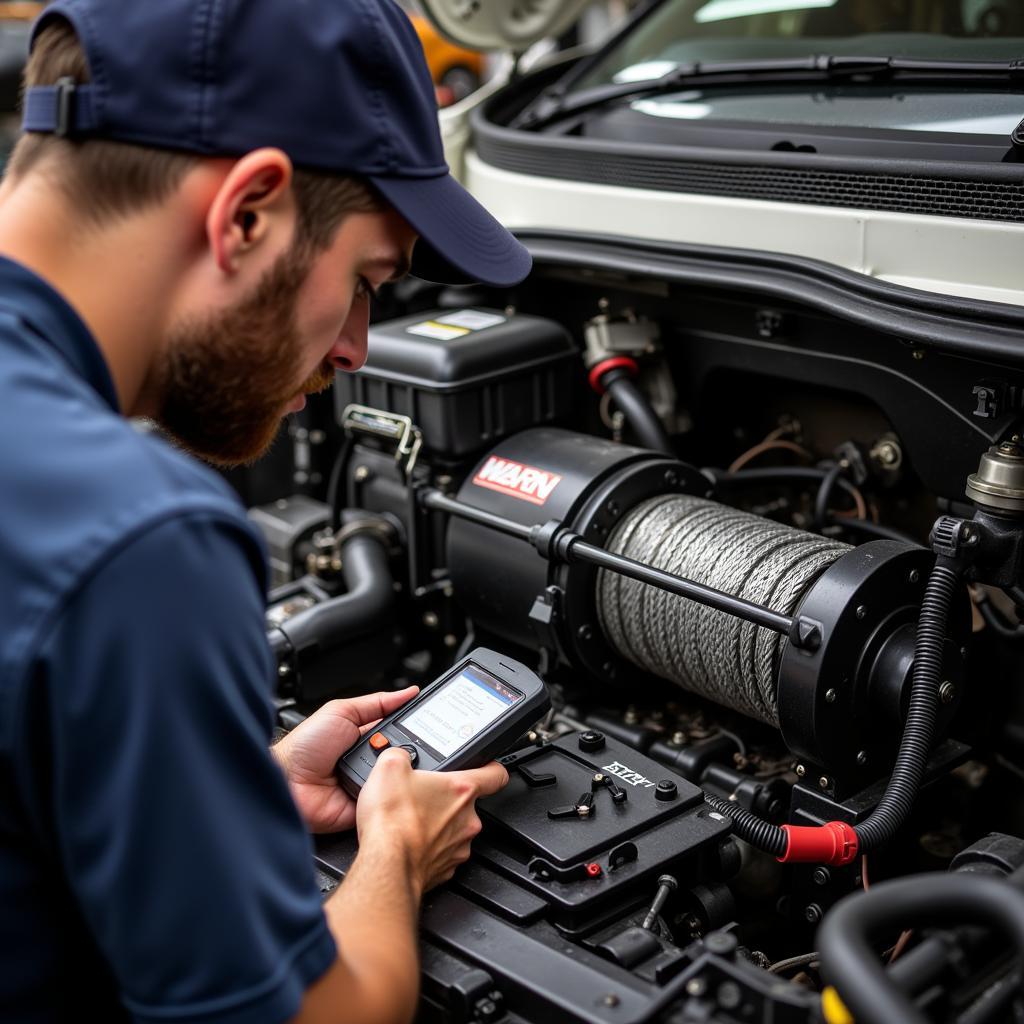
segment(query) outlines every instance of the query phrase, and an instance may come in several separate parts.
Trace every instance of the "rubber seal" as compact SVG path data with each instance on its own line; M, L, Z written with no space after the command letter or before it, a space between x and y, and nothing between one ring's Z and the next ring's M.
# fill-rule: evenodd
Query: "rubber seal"
M603 360L595 365L589 372L588 379L591 388L600 395L604 395L605 389L600 380L605 374L614 369L626 369L635 377L639 372L638 364L633 359L627 356L614 356Z

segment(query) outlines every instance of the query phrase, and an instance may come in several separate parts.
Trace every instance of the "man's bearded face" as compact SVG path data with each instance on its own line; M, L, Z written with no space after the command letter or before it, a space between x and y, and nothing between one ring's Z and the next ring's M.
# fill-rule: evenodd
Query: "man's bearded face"
M295 377L304 360L297 322L298 296L310 269L311 259L291 250L280 258L250 295L233 308L206 318L181 324L172 329L158 375L161 405L155 419L186 449L215 465L230 466L253 462L267 451L278 432L287 405L300 393L312 394L331 387L335 369L326 361L304 382Z

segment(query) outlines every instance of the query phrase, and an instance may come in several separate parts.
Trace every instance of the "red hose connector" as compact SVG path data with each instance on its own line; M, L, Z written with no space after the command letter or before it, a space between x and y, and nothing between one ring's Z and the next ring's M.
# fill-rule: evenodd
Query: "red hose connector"
M803 826L781 825L782 830L786 832L788 841L785 853L777 859L781 862L804 862L825 864L833 866L844 866L854 860L858 854L858 839L853 827L844 822L835 821L819 826Z
M605 374L614 369L621 368L629 370L634 377L640 372L637 363L631 358L627 356L611 356L596 364L589 372L588 379L591 388L600 395L604 395L605 389L601 383L601 379Z

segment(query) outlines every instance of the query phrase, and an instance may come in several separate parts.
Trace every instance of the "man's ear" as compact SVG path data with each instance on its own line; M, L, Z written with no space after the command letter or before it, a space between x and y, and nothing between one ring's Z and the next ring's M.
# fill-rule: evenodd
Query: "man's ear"
M208 242L218 268L226 275L236 274L244 256L258 247L273 235L286 232L289 242L294 231L295 216L294 203L290 188L293 177L293 168L289 157L279 149L265 148L251 152L233 164L216 193L207 213L206 228Z

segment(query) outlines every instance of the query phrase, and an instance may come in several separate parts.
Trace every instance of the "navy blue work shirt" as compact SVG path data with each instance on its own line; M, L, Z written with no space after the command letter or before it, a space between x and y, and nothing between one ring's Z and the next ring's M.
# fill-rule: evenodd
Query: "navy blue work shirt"
M109 371L86 325L50 285L16 263L0 259L0 1020L30 1023L77 1019L269 1024L295 1015L305 990L336 957L314 878L312 847L269 746L272 731L271 658L263 631L265 554L237 499L214 473L154 437L139 434L120 416Z

